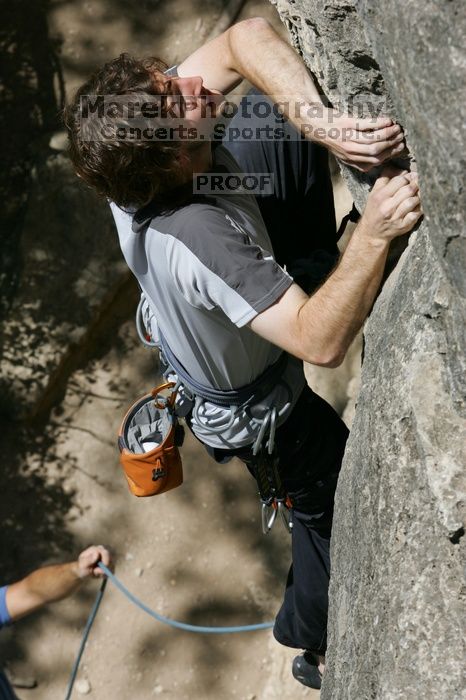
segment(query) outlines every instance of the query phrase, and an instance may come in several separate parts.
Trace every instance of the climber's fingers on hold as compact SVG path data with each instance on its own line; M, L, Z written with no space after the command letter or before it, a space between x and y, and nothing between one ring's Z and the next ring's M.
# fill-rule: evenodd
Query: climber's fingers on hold
M354 141L359 144L376 144L380 142L386 143L390 143L396 140L403 140L404 138L401 127L397 124L393 124L387 127L369 129L359 128L363 123L364 120L359 120L351 127L351 131L349 134L349 140Z
M401 187L409 182L409 175L408 171L399 169L391 165L385 165L383 168L374 185L373 190L380 190L386 188L390 183L390 189L383 195L392 196Z
M393 120L388 117L379 117L357 118L347 117L347 126L359 132L366 131L374 131L393 126Z
M416 223L423 215L422 207L420 205L414 209L406 214L403 219L401 224L402 228L408 231L412 229Z
M417 180L413 179L408 171L398 171L399 173L391 177L385 186L384 193L385 197L394 197L400 190L408 185L410 186L410 190L405 190L406 193L415 194L418 190ZM384 174L385 168L384 170L382 174Z
M396 211L399 205L404 201L410 197L416 196L418 192L419 188L417 182L412 181L407 184L403 186L393 195L391 203L394 211Z
M381 141L369 143L357 142L353 141L345 142L345 150L350 155L361 155L377 159L377 162L382 162L392 155L400 153L405 149L403 136L402 134L391 141Z
M396 220L403 221L408 214L419 210L421 205L420 203L420 199L418 195L414 195L403 200L397 208L393 216Z

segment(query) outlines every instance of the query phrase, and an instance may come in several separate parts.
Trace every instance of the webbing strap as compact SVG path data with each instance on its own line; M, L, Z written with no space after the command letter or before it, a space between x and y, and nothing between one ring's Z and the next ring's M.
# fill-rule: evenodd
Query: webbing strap
M342 219L340 226L337 232L336 239L338 240L343 234L349 221L355 223L359 220L361 215L353 202L352 208Z
M278 469L279 459L275 450L273 454L269 454L263 447L254 457L252 461L252 467L255 473L256 479L258 484L261 501L267 505L271 504L275 498L281 500L285 499L285 493Z
M237 389L221 390L206 386L193 378L175 356L159 328L160 345L163 353L168 363L173 369L181 382L191 393L219 406L228 408L232 406L245 406L254 400L258 401L272 391L282 377L287 361L287 353L283 351L275 363L266 368L264 372L250 384Z

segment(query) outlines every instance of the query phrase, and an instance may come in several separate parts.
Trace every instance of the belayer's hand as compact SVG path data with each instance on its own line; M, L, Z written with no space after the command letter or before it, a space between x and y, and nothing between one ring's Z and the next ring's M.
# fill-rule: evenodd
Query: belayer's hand
M388 117L366 118L356 118L346 115L340 115L336 110L326 109L322 115L312 119L312 123L309 134L311 139L326 147L336 157L346 164L360 171L366 172L391 158L400 156L406 148L402 128Z
M87 547L79 556L77 562L77 576L82 579L92 576L97 577L101 577L105 576L104 572L97 566L99 562L101 562L110 569L112 565L112 560L111 555L108 549L101 545Z

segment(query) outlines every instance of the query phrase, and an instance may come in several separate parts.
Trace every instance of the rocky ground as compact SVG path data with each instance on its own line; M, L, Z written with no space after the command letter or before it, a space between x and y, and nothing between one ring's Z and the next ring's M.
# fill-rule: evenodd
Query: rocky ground
M84 310L83 325L93 323L59 357L43 401L37 403L37 385L30 387L35 404L28 421L4 421L4 471L0 500L3 524L2 580L11 581L41 564L70 559L89 543L105 543L114 552L118 577L145 602L169 617L202 625L232 625L272 620L280 602L290 558L289 536L279 524L266 538L260 531L258 500L254 483L239 461L217 466L191 436L183 449L185 481L181 488L156 498L138 500L129 494L117 459L116 432L127 405L157 382L156 356L139 345L128 310L133 308L137 289L117 266L108 278L120 291L106 307L111 322ZM290 664L295 652L277 645L270 631L226 636L194 635L162 626L135 608L110 584L84 654L74 697L86 694L99 700L142 700L156 696L182 700L258 700L318 697L318 693L305 688L291 679ZM198 7L184 0L130 4L113 1L85 2L52 2L49 20L52 31L65 38L61 51L66 90L69 95L96 64L126 49L139 55L156 52L175 64L207 37L220 16L223 3L213 0ZM97 586L91 583L75 596L2 632L0 657L19 680L35 680L36 687L16 690L22 700L54 700L64 696L69 673ZM359 370L359 348L357 344L339 372L309 368L308 377L315 389L328 398L350 423ZM21 368L27 355L38 372L42 366L38 348L22 339L22 345L10 344L9 365ZM239 17L264 14L284 32L274 9L267 2L249 1ZM74 288L91 290L99 271L88 269L73 281ZM348 209L348 194L337 181L340 216ZM46 217L51 201L46 198L36 218ZM40 245L32 268L36 273L41 263ZM54 149L61 149L60 134L54 134ZM43 282L38 282L34 293L40 301ZM27 410L29 392L21 395Z

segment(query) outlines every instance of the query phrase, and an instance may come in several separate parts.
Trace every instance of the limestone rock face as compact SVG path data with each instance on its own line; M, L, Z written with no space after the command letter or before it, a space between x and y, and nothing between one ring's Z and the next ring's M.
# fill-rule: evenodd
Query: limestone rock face
M351 98L364 92L386 97L388 111L404 126L411 155L416 159L425 217L381 292L366 327L361 389L337 494L333 542L328 667L321 696L324 700L396 700L432 698L455 700L461 697L461 619L462 553L464 549L464 483L460 478L464 460L464 291L465 287L464 198L461 181L464 170L465 135L461 112L465 92L461 80L466 63L464 40L466 20L458 2L423 1L374 3L367 0L276 0L275 4L297 47L332 104L350 105ZM345 175L357 203L362 206L370 178L346 169Z

